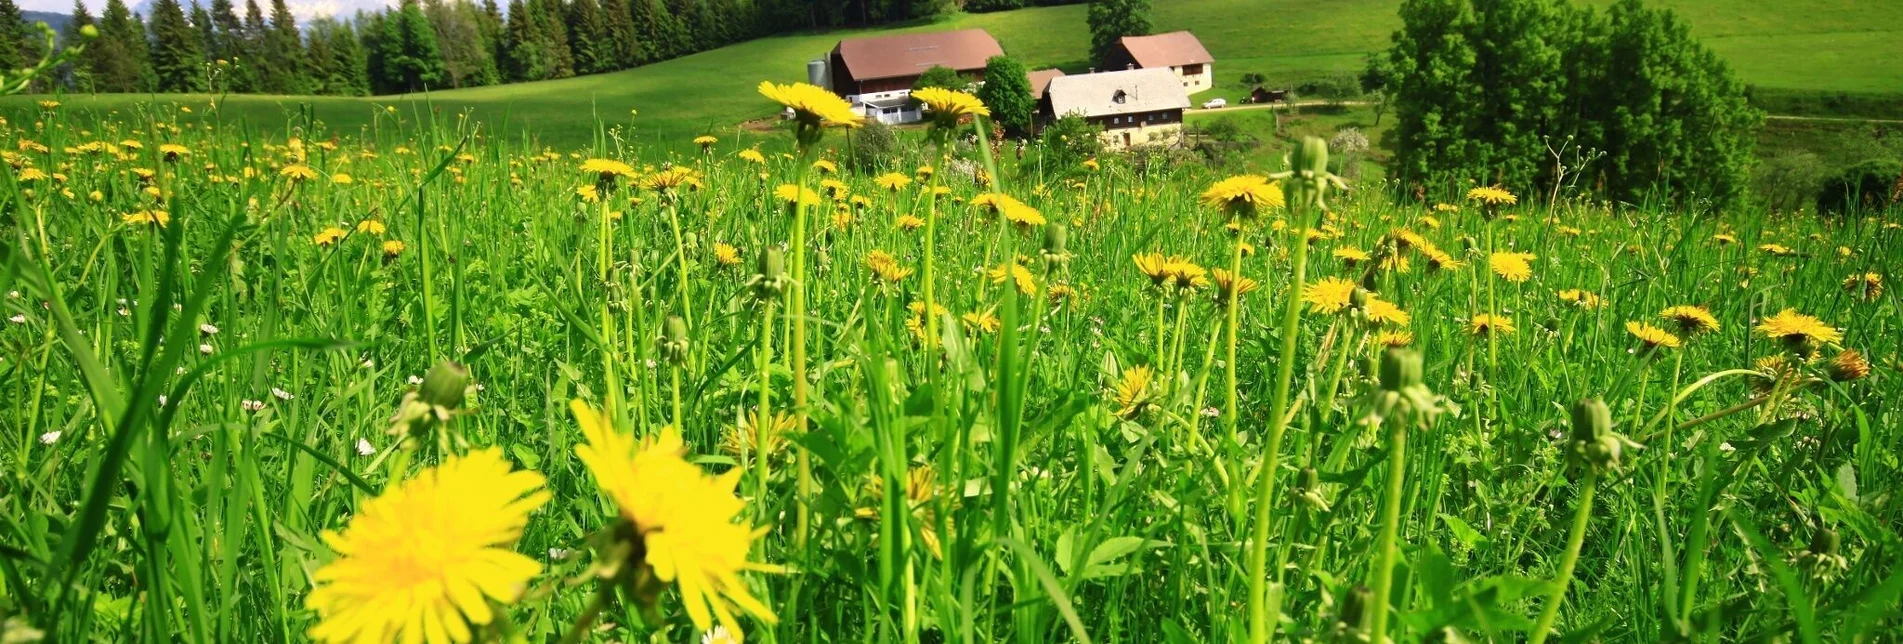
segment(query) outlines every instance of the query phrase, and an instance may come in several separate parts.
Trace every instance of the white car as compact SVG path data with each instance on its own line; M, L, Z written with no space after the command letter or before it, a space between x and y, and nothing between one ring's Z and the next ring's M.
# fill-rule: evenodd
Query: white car
M1202 109L1216 109L1226 107L1227 103L1225 98L1214 98L1202 104Z

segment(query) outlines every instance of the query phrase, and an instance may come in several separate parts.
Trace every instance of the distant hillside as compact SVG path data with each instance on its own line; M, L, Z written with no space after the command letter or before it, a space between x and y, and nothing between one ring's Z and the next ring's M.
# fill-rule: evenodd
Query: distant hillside
M596 117L610 124L629 124L629 109L639 110L631 125L640 136L684 140L700 133L733 133L741 122L775 113L754 88L761 80L804 81L806 61L824 55L840 38L873 33L985 28L1028 66L1083 71L1090 40L1082 4L978 14L955 13L931 23L892 29L793 34L759 39L630 70L556 80L368 99L233 95L221 111L224 118L249 118L255 123L277 123L307 105L331 125L351 129L369 124L372 110L393 104L421 115L471 111L493 131L532 131L554 145L579 145L594 139ZM1814 0L1806 4L1757 0L1647 0L1647 5L1673 8L1692 25L1693 31L1756 88L1805 97L1867 94L1890 105L1903 86L1903 12L1894 11L1898 0ZM1241 75L1263 73L1270 85L1287 87L1318 78L1355 74L1369 52L1385 48L1398 24L1398 0L1172 0L1154 3L1152 22L1156 31L1193 30L1215 57L1216 88L1196 98L1227 97L1231 103L1246 92ZM72 108L116 109L146 99L147 95L67 95ZM0 110L32 105L32 97L0 98ZM182 100L202 107L208 97L196 96ZM1603 7L1612 0L1572 0Z
M27 10L21 12L24 19L29 25L39 22L45 22L54 29L56 33L63 34L71 18L71 14Z

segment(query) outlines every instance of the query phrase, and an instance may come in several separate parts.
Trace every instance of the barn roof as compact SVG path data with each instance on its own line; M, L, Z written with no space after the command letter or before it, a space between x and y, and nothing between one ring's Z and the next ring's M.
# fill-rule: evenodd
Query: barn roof
M1180 66L1192 64L1205 64L1213 62L1213 58L1196 37L1187 30L1147 36L1128 36L1121 38L1120 42L1140 67L1147 68Z
M1003 54L1002 48L989 33L981 29L963 30L842 39L835 48L853 79L869 80L920 75L933 66L941 66L964 72L983 69L989 58Z
M1047 91L1051 101L1053 114L1060 117L1074 114L1087 117L1105 116L1188 108L1191 103L1175 73L1166 68L1149 68L1087 74L1059 76L1050 80Z
M1044 95L1048 86L1052 79L1064 75L1063 70L1054 69L1046 69L1034 70L1027 73L1034 99L1041 99Z

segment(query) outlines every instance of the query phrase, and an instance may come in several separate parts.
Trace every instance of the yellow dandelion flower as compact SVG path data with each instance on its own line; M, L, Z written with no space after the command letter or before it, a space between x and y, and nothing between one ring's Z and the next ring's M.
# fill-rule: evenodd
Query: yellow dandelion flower
M735 247L729 244L722 242L717 242L713 247L712 251L715 260L718 265L725 267L738 266L741 262L740 251Z
M797 203L803 203L808 206L818 205L821 201L819 195L810 189L790 184L783 184L775 188L774 193L775 197L781 201L790 205Z
M1368 322L1375 325L1408 326L1411 322L1411 316L1397 305L1379 298L1370 296L1363 308L1363 314Z
M750 148L737 153L737 157L744 161L756 164L765 164L766 160L763 154L757 149Z
M1025 295L1035 294L1037 285L1034 277L1030 270L1017 262L1010 262L992 269L987 273L993 284L1002 284L1008 281L1014 282L1019 292Z
M667 192L683 188L698 188L701 184L698 174L692 169L681 166L676 166L648 175L642 179L642 187L648 190L658 192Z
M1712 239L1720 245L1729 245L1738 243L1737 239L1734 235L1726 233L1717 233L1712 236Z
M1538 258L1534 254L1519 252L1495 252L1489 256L1489 266L1492 272L1510 282L1518 283L1527 281L1531 277L1533 272L1530 262Z
M32 182L45 180L49 177L45 172L37 168L28 167L21 171L17 176L20 181L25 182Z
M1645 323L1634 321L1628 321L1625 326L1626 330L1643 344L1645 349L1650 350L1661 348L1678 348L1682 345L1680 338L1673 334L1657 327Z
M1304 286L1302 290L1303 301L1309 304L1313 312L1324 314L1333 314L1346 309L1351 303L1356 286L1354 282L1336 277L1328 277Z
M1265 208L1281 207L1285 200L1281 188L1261 175L1239 175L1223 179L1210 186L1200 197L1204 203L1221 209L1232 216L1242 218L1252 218Z
M990 311L983 312L968 312L961 316L961 321L969 328L982 333L994 333L1002 327L1002 321Z
M1381 347L1405 347L1411 345L1414 341L1414 335L1410 332L1402 330L1380 330L1368 339L1370 346Z
M928 87L910 93L911 97L920 101L935 114L935 118L944 119L943 123L954 123L960 118L968 115L991 116L988 108L975 96L965 92L938 87Z
M1790 256L1795 254L1794 250L1784 245L1773 243L1768 243L1758 246L1758 250L1774 256Z
M903 230L910 231L924 227L926 223L923 219L913 215L907 214L897 218L895 222L897 226Z
M719 141L716 137L709 135L702 135L693 139L694 143L704 149L711 147Z
M1860 274L1853 274L1845 278L1841 285L1843 290L1854 295L1867 302L1874 301L1881 297L1884 292L1883 276L1875 272L1865 272Z
M740 639L742 630L732 608L771 624L778 620L770 609L753 596L738 574L744 571L775 571L779 568L747 561L756 532L741 516L746 504L733 493L743 469L736 468L712 477L684 459L686 449L678 431L671 426L664 427L657 438L645 444L613 427L607 416L577 399L570 404L587 442L574 449L602 491L614 501L640 547L635 549L660 582L677 584L691 622L705 632L717 622Z
M1871 373L1872 367L1868 360L1858 351L1851 349L1845 349L1836 355L1826 366L1826 373L1836 382L1848 382L1863 379Z
M1117 408L1116 415L1127 420L1134 420L1148 407L1152 400L1154 373L1149 366L1137 366L1123 370L1113 390L1113 402Z
M471 641L473 626L488 625L496 613L490 602L512 604L542 568L537 561L512 550L532 512L550 500L541 475L531 471L513 470L498 447L451 458L400 483L365 504L341 532L325 531L321 537L340 557L312 573L314 588L304 603L318 613L318 622L306 635L319 642Z
M780 85L763 80L758 89L762 95L793 111L795 119L808 127L840 126L847 127L857 127L863 124L864 120L847 101L825 89L805 83Z
M346 237L348 232L342 228L336 227L329 227L313 236L313 243L319 246L329 246L334 244Z
M400 240L387 240L381 244L381 250L386 257L395 257L402 253L406 248L406 244Z
M1238 277L1226 269L1218 268L1213 270L1213 280L1217 288L1213 296L1215 302L1218 306L1226 307L1232 299L1238 299L1260 288L1260 282L1246 277Z
M888 283L896 283L908 277L914 273L914 269L901 266L895 257L882 250L873 250L867 256L865 262L874 277Z
M1582 289L1564 289L1557 292L1558 299L1567 304L1578 308L1590 310L1602 308L1606 302L1599 295Z
M813 161L812 168L823 174L837 174L838 170L837 166L833 161L825 159Z
M278 173L280 177L288 178L294 182L301 182L315 179L319 176L316 170L307 165L299 163L295 163L284 166Z
M1132 258L1138 269L1152 281L1153 286L1161 287L1170 279L1169 262L1167 258L1160 253L1135 254Z
M1479 314L1472 317L1469 323L1469 332L1476 336L1484 336L1496 334L1507 335L1514 333L1515 329L1512 319L1490 314Z
M1469 190L1466 195L1467 200L1490 206L1510 205L1517 204L1518 197L1501 187L1493 186L1491 187L1477 187Z
M1826 344L1841 342L1842 332L1815 317L1799 313L1793 309L1787 308L1764 320L1756 327L1757 331L1766 337L1804 345Z
M575 188L574 191L577 197L583 202L592 204L600 202L600 193L598 189L595 185L583 185Z
M334 184L341 185L350 185L354 184L354 179L351 175L344 173L333 173L331 176L331 180Z
M1176 288L1180 290L1188 290L1199 289L1209 284L1207 270L1184 257L1174 255L1167 260L1167 270Z
M1342 246L1333 250L1331 254L1335 258L1340 259L1350 266L1352 266L1369 260L1371 256L1365 251L1355 247L1349 246Z
M1704 306L1684 305L1670 307L1661 312L1659 317L1674 323L1681 334L1696 335L1717 332L1721 326L1719 322Z
M357 232L375 235L382 235L388 230L384 223L376 219L367 219L358 223L355 228Z
M189 148L178 144L163 144L159 146L159 153L168 161L176 161L183 157L190 156L191 152Z
M163 227L169 223L170 219L169 212L162 210L147 210L127 214L122 217L122 222L131 225L152 225Z
M875 179L875 183L886 190L893 192L898 192L913 182L911 178L904 174L896 172L889 172L879 176Z

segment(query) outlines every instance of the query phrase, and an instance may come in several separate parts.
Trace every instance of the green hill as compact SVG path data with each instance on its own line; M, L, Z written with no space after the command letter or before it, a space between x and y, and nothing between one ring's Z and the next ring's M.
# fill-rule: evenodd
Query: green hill
M804 78L804 62L825 52L841 37L867 32L847 31L760 39L633 70L559 80L366 99L235 96L224 101L225 117L275 126L305 105L328 124L348 129L367 125L376 106L399 105L403 113L418 114L426 107L443 116L469 110L492 129L533 132L553 146L577 145L593 139L595 113L606 123L625 123L631 109L638 110L634 136L676 139L695 133L730 131L744 120L770 115L771 109L752 89L763 78L784 81ZM1780 95L1903 93L1903 14L1890 2L1834 0L1795 3L1766 0L1651 0L1650 5L1676 8L1708 44L1727 59L1747 82ZM1258 71L1280 86L1360 70L1365 53L1384 47L1397 24L1398 0L1172 0L1156 3L1152 22L1158 31L1192 29L1216 57L1217 89L1199 98L1240 94L1239 75ZM1089 41L1082 4L986 14L956 14L934 22L885 31L921 31L971 27L987 28L1011 53L1034 67L1054 66L1082 72ZM65 103L76 109L125 109L145 95L66 96ZM210 97L162 95L155 98L190 104L201 110ZM0 102L0 108L17 108L37 99L17 96Z

